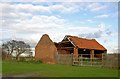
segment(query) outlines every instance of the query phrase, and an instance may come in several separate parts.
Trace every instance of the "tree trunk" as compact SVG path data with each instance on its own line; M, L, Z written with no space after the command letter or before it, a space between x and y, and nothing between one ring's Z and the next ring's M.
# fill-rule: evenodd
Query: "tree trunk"
M19 61L18 58L19 60L19 56L23 53L19 53L18 55L17 53L16 60Z
M20 55L19 53L16 57L16 60L19 61L19 55Z

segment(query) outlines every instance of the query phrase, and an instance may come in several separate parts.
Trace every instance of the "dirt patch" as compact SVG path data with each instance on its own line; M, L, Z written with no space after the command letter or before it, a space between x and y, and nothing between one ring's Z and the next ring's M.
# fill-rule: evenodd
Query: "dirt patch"
M33 73L28 73L16 74L7 74L1 76L3 77L42 77L39 72L31 72Z

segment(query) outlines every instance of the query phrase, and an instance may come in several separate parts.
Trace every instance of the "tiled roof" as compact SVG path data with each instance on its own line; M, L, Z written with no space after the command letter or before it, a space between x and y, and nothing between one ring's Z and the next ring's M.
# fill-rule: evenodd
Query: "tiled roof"
M90 49L103 50L108 50L105 48L94 39L90 39L80 38L76 36L68 36L72 42L73 42L75 46L80 47L78 48Z

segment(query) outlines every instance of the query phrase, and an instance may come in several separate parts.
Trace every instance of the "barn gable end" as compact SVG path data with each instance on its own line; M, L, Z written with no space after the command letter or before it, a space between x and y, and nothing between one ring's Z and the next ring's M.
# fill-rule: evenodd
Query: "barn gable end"
M56 47L50 38L47 34L44 34L41 38L37 45L36 44L35 51L35 60L42 60L43 63L52 64L56 63L55 59L56 61L55 57L57 53L57 48Z

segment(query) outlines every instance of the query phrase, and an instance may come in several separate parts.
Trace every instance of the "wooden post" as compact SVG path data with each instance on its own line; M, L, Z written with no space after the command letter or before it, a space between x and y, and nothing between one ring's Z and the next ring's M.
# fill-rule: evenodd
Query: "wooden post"
M102 53L102 67L104 67L106 62L107 51L104 51L104 53Z
M74 64L74 58L73 53L71 53L72 63L73 66Z
M78 48L76 46L74 49L74 54L75 62L78 62Z
M91 65L93 65L94 61L93 62L94 58L94 50L91 50L90 53Z
M83 61L82 57L82 53L81 56L81 67L83 63L82 61Z
M102 53L102 68L104 65L104 53Z
M80 59L81 61L81 57L79 55L78 58L78 64L80 67L80 62L81 62Z

